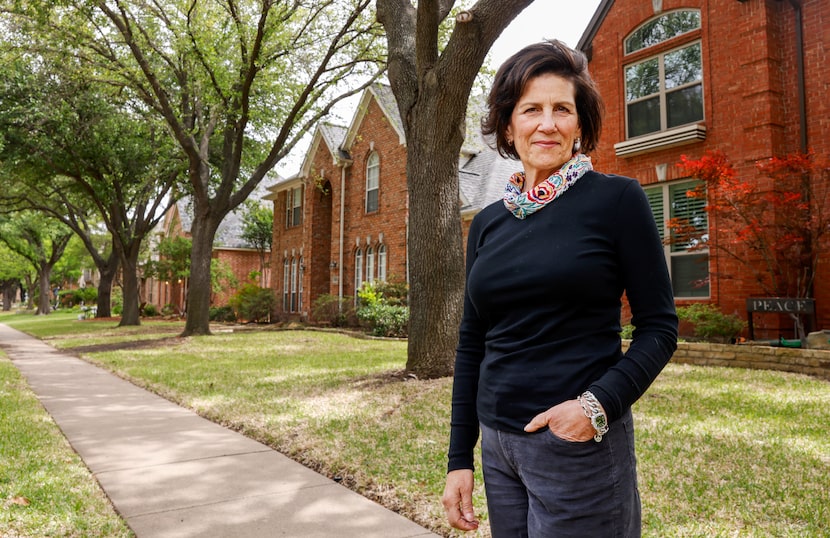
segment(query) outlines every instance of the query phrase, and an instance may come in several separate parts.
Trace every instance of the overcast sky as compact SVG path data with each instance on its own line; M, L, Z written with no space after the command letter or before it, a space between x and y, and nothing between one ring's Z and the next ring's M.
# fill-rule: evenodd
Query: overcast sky
M511 55L526 45L546 39L557 38L572 47L576 46L598 6L601 0L536 0L516 17L494 44L489 55L489 65L494 71ZM276 169L279 174L285 177L291 176L299 171L309 140L305 144L301 142L289 156L277 165ZM345 124L349 121L359 98L355 98L351 103L344 106L339 115Z
M491 49L491 66L494 70L511 55L526 45L546 39L557 38L572 47L576 46L599 4L601 0L536 0L511 22Z

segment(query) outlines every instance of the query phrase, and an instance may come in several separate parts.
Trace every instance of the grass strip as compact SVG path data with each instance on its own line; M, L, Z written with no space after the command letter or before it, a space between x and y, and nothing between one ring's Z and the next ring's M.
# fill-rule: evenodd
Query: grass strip
M124 522L116 513L102 490L41 405L6 355L0 352L0 535L7 538L26 537L106 538L131 537L132 533Z

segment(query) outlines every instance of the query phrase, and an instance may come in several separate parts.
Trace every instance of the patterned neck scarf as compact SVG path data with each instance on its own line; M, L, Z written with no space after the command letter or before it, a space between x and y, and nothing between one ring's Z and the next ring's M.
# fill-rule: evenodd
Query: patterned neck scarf
M587 172L593 169L590 157L582 153L577 153L556 172L548 178L537 185L526 193L522 193L522 188L526 179L525 172L518 172L512 175L507 183L503 199L506 208L514 214L517 218L522 219L537 211L560 196Z

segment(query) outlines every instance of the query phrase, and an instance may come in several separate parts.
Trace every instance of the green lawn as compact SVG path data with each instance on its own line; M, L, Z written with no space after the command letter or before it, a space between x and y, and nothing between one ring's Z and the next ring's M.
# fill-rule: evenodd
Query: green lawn
M439 499L443 490L451 379L415 380L402 375L407 353L405 342L362 339L332 332L267 330L219 333L212 336L170 340L183 325L149 322L139 328L117 329L112 322L80 321L61 314L44 317L0 315L0 321L37 335L57 347L86 351L83 356L207 417L261 441L375 499L439 533L449 536ZM654 537L825 536L830 525L830 382L787 373L670 365L635 408L638 439L639 472L644 515L644 535ZM485 504L479 475L476 507L486 521L478 535L488 536ZM122 349L129 338L145 339L145 347ZM164 339L164 346L146 347L154 339ZM103 350L110 343L118 349Z

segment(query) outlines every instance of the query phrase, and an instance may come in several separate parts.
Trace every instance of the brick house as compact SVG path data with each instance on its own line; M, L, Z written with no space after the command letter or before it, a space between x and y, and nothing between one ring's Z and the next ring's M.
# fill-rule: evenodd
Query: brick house
M605 101L606 111L602 140L593 158L596 169L638 178L646 189L659 225L671 217L697 218L715 240L718 222L708 222L703 201L685 200L685 191L695 183L675 166L683 153L694 159L713 149L727 154L741 178L756 179L759 190L770 189L770 182L756 171L756 162L810 149L823 158L830 155L830 20L830 3L826 0L629 0L622 2L603 0L577 46L588 55L592 74ZM716 251L688 251L682 247L667 245L666 252L678 305L702 302L717 304L724 313L737 313L746 319L746 298L763 294L742 267ZM830 244L824 244L815 286L816 328L830 328ZM757 338L793 337L793 323L787 316L765 315L755 320ZM827 192L827 177L813 187L814 192ZM717 278L728 273L734 278Z
M229 270L240 285L248 281L252 272L260 272L261 265L259 252L247 244L241 237L243 222L243 209L239 208L227 215L219 227L215 236L212 257L217 260ZM146 276L142 281L141 302L155 305L160 312L165 305L171 305L176 313L185 312L187 283L186 279L174 281L161 281ZM187 201L183 199L168 210L151 239L151 251L155 252L155 247L162 238L183 237L191 238L192 217ZM225 306L237 291L237 287L225 287L221 292L211 294L211 306ZM270 252L265 252L265 267L261 277L262 286L267 288L271 286L270 269ZM266 192L263 185L254 190L251 199L261 199Z
M408 281L408 201L406 179L406 152L404 131L391 88L376 83L364 92L350 125L345 127L323 122L317 126L299 173L270 186L267 198L273 201L275 214L271 264L275 270L272 282L280 313L288 318L309 319L316 299L322 295L353 298L364 281ZM465 236L472 218L485 204L501 198L501 190L510 174L518 169L516 162L502 159L482 142L478 128L471 127L460 160L460 204Z

